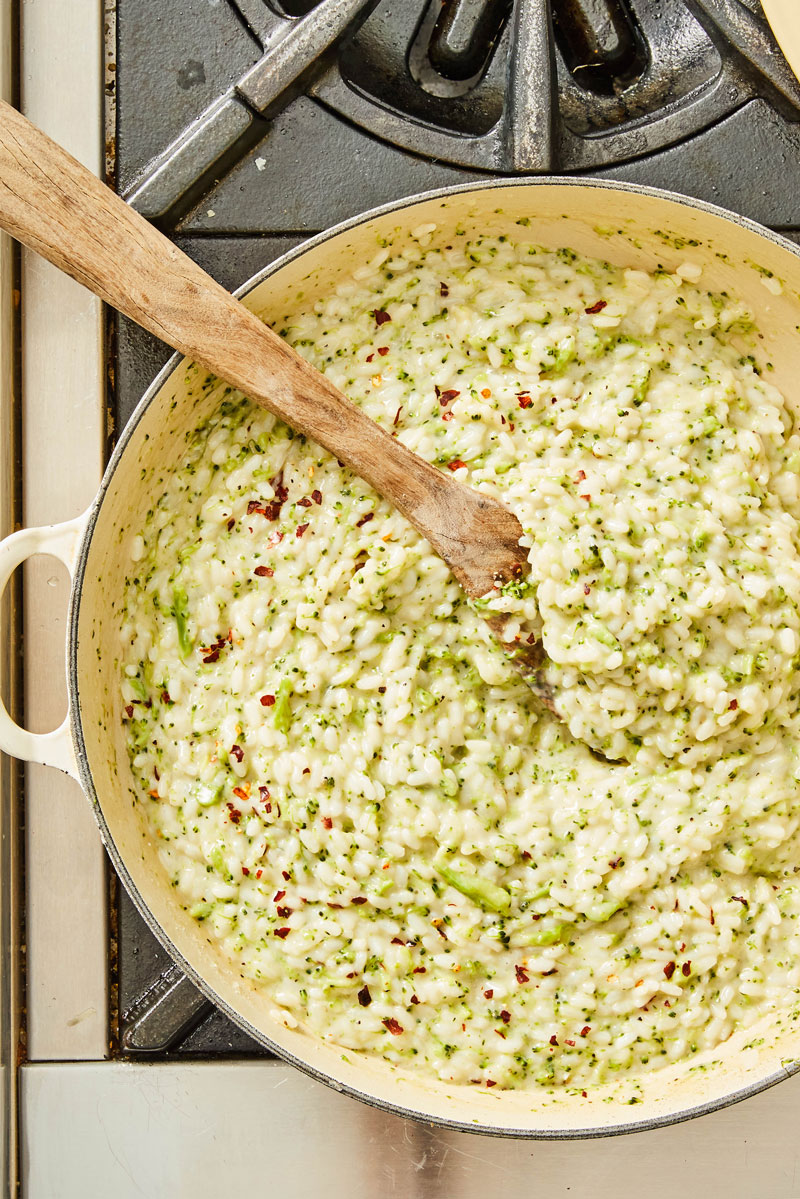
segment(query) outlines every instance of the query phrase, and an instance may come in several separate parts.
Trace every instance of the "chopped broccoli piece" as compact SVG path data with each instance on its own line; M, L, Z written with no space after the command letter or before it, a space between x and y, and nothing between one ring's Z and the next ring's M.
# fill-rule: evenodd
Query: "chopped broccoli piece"
M484 909L503 914L509 911L511 903L511 896L508 891L498 885L471 873L453 867L444 863L435 864L436 870L446 882Z

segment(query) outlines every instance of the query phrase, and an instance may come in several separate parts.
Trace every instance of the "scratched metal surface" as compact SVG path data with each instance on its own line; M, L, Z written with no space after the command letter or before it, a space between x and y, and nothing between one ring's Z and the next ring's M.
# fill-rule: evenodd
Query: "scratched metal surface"
M382 1113L326 1088L275 1061L242 1063L129 1065L124 1064L28 1065L21 1071L22 1157L26 1178L25 1199L83 1199L108 1195L119 1199L209 1199L242 1194L274 1195L291 1199L495 1199L674 1199L675 1194L723 1196L727 1199L800 1199L800 1146L796 1133L800 1096L800 1076L741 1104L689 1123L635 1135L584 1142L516 1142L442 1131Z

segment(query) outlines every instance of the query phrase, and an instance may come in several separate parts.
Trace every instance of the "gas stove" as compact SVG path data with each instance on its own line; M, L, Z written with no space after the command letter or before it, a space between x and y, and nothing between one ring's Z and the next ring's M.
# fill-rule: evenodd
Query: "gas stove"
M106 0L106 170L121 194L228 288L234 289L270 261L315 232L384 201L464 181L533 174L586 175L663 187L731 207L800 241L800 88L777 48L756 0L365 0ZM691 1161L735 1199L797 1199L790 1180L800 1165L791 1136L800 1080L692 1125L599 1145L497 1145L480 1138L428 1130L338 1097L275 1060L210 1005L171 963L113 877L101 925L111 969L97 992L107 1006L108 1043L102 1054L75 1053L88 1064L22 1068L28 1144L73 1106L78 1122L101 1110L114 1160L124 1159L131 1188L103 1155L101 1193L167 1195L167 1179L201 1197L219 1193L224 1179L254 1186L268 1169L252 1138L265 1138L283 1190L304 1198L324 1186L333 1194L476 1195L501 1182L512 1199L530 1192L528 1168L536 1160L544 1194L638 1195L643 1174L620 1176L614 1164L626 1155L638 1171L649 1169L648 1194L671 1194L676 1163ZM172 351L122 318L109 318L104 342L111 440ZM203 1125L221 1118L233 1145L250 1154L224 1174L187 1131L181 1112ZM170 1165L193 1147L203 1169L160 1173L139 1162L134 1146L153 1135ZM759 1186L750 1182L744 1146L754 1120L759 1130ZM80 1179L80 1151L64 1132L58 1158ZM149 1127L155 1110L180 1147ZM78 1189L48 1190L40 1169L35 1195L82 1193ZM39 1036L33 1060L61 1055ZM307 1145L331 1155L333 1181ZM285 1099L258 1118L253 1108L270 1103L279 1086ZM91 20L92 4L79 0L84 21Z
M116 0L116 181L123 196L231 289L297 241L364 208L431 187L500 174L578 174L642 182L710 199L785 231L800 232L800 87L776 48L757 6L736 0L675 0L502 0L288 0L279 11L262 0L199 0L155 6ZM262 1050L199 997L155 942L121 890L118 933L118 1049L128 1055L262 1054ZM122 319L118 322L115 421L121 425L170 351Z

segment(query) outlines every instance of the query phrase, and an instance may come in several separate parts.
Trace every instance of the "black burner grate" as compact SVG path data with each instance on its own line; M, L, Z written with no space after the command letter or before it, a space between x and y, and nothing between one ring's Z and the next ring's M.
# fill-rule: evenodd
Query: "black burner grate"
M296 0L291 17L260 0L229 0L244 25L221 40L231 67L204 105L125 182L125 196L146 215L172 221L265 134L268 125L303 87L329 108L392 145L473 170L515 173L593 170L649 155L710 127L761 95L793 122L800 118L800 88L778 51L762 15L743 0L471 0L320 0L315 4ZM188 58L175 75L182 92L207 82L205 58ZM160 130L169 109L157 111L141 131L145 141ZM171 108L186 109L186 96L173 94ZM160 46L154 71L157 77L165 47Z

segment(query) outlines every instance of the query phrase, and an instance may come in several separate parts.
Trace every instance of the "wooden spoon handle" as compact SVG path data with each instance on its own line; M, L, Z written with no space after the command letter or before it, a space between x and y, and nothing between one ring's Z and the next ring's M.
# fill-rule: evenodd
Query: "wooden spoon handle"
M425 462L384 431L189 258L60 147L7 104L0 102L0 226L146 329L260 403L292 427L320 443L395 505L449 564L470 595L485 594L497 573L509 578L508 554L523 562L515 548L522 530L515 517L493 499L479 494Z

